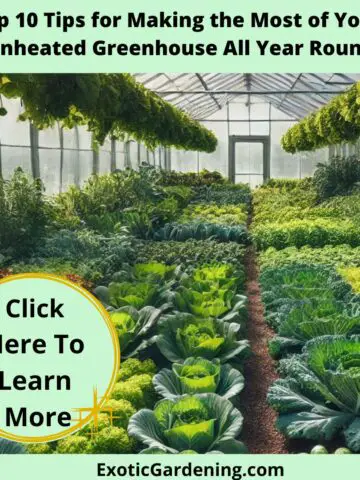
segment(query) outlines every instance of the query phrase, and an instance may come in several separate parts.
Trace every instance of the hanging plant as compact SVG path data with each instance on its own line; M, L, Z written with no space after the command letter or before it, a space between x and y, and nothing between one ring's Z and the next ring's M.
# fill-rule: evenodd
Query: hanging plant
M217 141L215 135L185 113L168 103L136 81L130 74L0 74L0 93L9 98L21 98L24 105L24 113L19 116L19 120L29 120L39 129L52 128L58 120L62 127L72 128L76 125L85 125L93 133L96 144L103 144L107 136L122 139L125 133L135 140L143 143L152 150L159 145L187 150L212 152L216 149Z
M281 143L284 150L289 153L294 153L302 151L311 151L328 146L346 143L355 143L360 137L360 82L351 87L349 90L333 99L326 105L302 120L289 129L283 137Z

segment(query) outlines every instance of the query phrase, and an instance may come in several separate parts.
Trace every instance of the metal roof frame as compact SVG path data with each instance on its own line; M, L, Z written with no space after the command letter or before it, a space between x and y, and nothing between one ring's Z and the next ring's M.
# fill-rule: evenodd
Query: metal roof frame
M246 96L246 102L250 103L253 96L260 97L283 113L293 118L300 119L328 102L333 96L341 93L354 83L360 80L360 74L348 74L330 73L326 74L310 73L279 73L262 74L236 73L227 74L217 73L136 73L136 79L168 101L188 113L196 119L200 120L212 115L237 99Z

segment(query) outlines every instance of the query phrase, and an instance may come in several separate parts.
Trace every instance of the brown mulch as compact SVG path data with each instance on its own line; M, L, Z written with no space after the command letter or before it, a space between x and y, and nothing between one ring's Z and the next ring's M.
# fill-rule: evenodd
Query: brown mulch
M274 332L265 322L263 308L261 301L260 287L258 281L258 273L256 261L256 255L253 247L249 247L245 259L245 266L247 278L246 289L246 294L248 298L248 310L249 314L247 334L253 354L244 365L245 387L241 395L240 407L244 417L244 423L242 439L247 446L250 453L259 454L274 454L289 453L286 447L286 439L275 427L277 415L268 405L266 399L268 389L272 382L278 378L275 362L268 353L267 344L268 340L274 336Z

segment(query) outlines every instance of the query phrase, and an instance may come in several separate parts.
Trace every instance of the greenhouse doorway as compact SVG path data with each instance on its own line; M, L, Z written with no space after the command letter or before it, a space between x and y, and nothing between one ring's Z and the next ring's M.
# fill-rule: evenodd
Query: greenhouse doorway
M248 183L253 188L264 183L270 176L270 136L229 136L229 179L234 183Z

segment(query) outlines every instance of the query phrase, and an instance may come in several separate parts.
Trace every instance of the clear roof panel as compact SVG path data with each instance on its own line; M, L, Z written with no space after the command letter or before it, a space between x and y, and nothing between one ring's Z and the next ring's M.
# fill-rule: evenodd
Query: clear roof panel
M260 97L273 105L282 112L296 119L300 119L329 101L335 95L339 94L355 82L360 81L360 74L341 74L337 73L319 74L306 73L294 74L247 74L237 73L231 74L209 73L204 74L192 73L175 74L171 73L137 73L134 77L148 88L158 93L161 97L187 112L196 119L201 120L206 119L229 103L243 99L247 102L250 95Z

